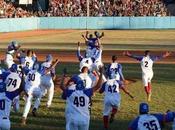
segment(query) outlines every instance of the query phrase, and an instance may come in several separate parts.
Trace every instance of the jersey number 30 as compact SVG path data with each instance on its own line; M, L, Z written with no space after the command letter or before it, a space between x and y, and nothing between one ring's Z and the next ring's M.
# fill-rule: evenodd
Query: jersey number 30
M74 100L73 104L77 106L78 107L84 107L85 105L85 98L83 96L77 97L77 95L74 99Z
M158 130L158 128L155 120L151 120L153 121L146 122L142 125L144 126L148 129L146 130Z
M0 110L5 110L5 100L0 100Z

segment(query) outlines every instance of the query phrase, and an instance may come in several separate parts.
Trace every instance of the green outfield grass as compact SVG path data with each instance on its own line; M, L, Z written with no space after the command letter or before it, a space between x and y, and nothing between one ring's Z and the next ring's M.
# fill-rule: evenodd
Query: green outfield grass
M135 50L133 49L141 50L145 49L162 50L162 49L167 50L174 50L175 48L175 30L99 30L99 33L100 32L104 31L105 35L105 36L102 41L102 43L104 46L104 50L121 50L119 49L126 50ZM74 50L76 49L76 43L79 41L84 42L81 36L83 34L85 34L85 30L73 30L67 31L61 30L61 32L56 30L53 34L53 31L51 34L47 33L46 34L38 35L36 33L31 36L21 36L15 37L17 36L12 36L8 38L2 37L0 41L0 48L6 48L7 44L8 43L12 40L16 40L20 42L23 48L43 49ZM89 32L94 33L94 29ZM24 34L27 32L23 32ZM8 34L11 35L11 33Z
M54 98L52 108L48 109L45 107L46 99L45 97L42 101L41 106L38 112L38 117L34 118L29 113L28 121L26 126L20 126L20 124L24 103L22 100L21 110L19 114L11 113L12 130L65 130L65 120L64 116L65 102L60 97L61 94L58 92L56 92ZM127 86L129 90L135 97L135 101L132 101L129 97L122 93L122 99L120 111L117 115L114 122L110 126L111 130L126 130L129 123L137 114L138 110L138 106L140 102L144 102L146 100L144 90L142 86L141 77L141 72L139 64L123 64L123 71L126 79L127 78L137 79L137 82L136 82ZM175 76L174 71L175 65L171 65L169 64L165 65L159 64L155 64L154 69L155 74L152 85L153 85L153 97L152 102L149 103L151 112L164 112L168 109L175 111L174 107L175 103L174 95L175 91L174 87L175 82L174 78ZM103 95L97 94L93 98L93 104L91 117L90 130L102 130L103 126L102 118L103 102ZM78 64L70 64L62 63L57 69L57 74L60 74L63 68L66 67L70 75L78 73ZM165 126L164 130L171 130L170 124Z

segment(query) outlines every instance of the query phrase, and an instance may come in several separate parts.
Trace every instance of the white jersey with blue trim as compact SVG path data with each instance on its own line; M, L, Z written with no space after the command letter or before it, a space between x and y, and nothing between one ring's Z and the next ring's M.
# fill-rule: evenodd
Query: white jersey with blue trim
M13 54L11 54L7 53L5 59L5 63L9 69L14 63L14 61Z
M89 98L83 91L84 90L75 90L69 97L68 96L66 101L67 103L67 108L66 106L67 113L71 114L73 116L82 116L89 119L90 118L89 107L89 103L90 99Z
M115 78L116 80L120 80L119 67L121 66L117 63L111 63L109 70L111 74L114 73L115 74Z
M31 70L31 72L30 70L26 77L25 83L27 84L24 86L28 87L24 89L28 89L28 90L32 88L39 87L41 82L41 74L39 72L35 70Z
M138 129L136 130L161 130L161 128L158 120L155 116L147 114L143 114L145 115L141 115L139 116L138 125Z
M93 86L93 81L88 73L81 73L80 72L79 77L83 80L85 88L92 88Z
M149 73L153 73L153 62L154 62L151 58L150 56L145 56L147 57L143 57L141 61L141 65L142 73L145 74Z
M6 87L6 91L11 92L15 91L15 90L19 89L19 88L21 84L21 78L18 73L14 72L10 72L8 76L6 77L5 81Z
M120 86L119 81L118 81L114 79L110 79L109 81L109 78L103 85L102 87L105 87L103 88L105 93L105 100L108 99L114 99L115 100L116 98L116 101L119 97L120 99L120 90L119 92Z
M25 66L29 68L30 70L33 69L34 62L35 62L32 57L30 57L26 56L25 59Z
M13 101L8 98L7 97L5 94L5 92L1 93L0 94L0 118L6 117L9 118L11 109L12 102Z
M45 62L41 64L41 71L43 72L47 69L51 67L52 63L53 62ZM55 69L53 69L46 74L47 76L51 76L51 72L55 73Z

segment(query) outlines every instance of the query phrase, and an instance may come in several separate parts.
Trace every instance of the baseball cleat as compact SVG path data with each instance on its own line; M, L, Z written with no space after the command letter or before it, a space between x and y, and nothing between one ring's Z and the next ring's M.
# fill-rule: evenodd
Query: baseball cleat
M33 108L32 113L35 118L37 116L36 112L37 114L37 109L35 108Z

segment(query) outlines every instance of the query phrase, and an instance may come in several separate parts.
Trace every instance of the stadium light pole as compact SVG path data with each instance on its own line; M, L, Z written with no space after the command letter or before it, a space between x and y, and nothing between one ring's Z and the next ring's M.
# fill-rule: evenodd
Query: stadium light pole
M87 17L89 17L89 0L87 0Z

